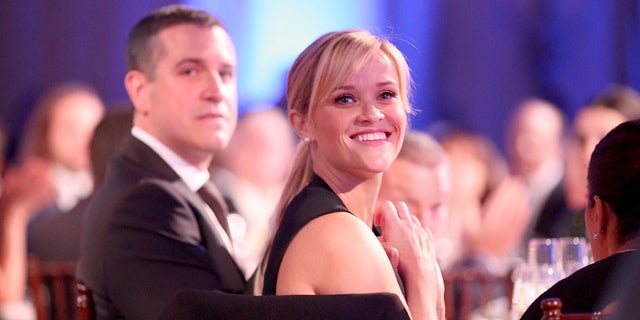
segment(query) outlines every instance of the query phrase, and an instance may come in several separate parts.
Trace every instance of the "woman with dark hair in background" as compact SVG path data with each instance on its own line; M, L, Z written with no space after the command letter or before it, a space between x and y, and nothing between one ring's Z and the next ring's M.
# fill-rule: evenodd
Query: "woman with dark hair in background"
M635 120L622 123L607 134L596 146L592 154L587 173L588 193L588 201L584 218L595 263L582 268L554 285L535 300L524 314L521 319L539 320L543 314L540 305L542 299L554 297L562 299L562 313L596 312L615 302L622 296L622 290L610 290L610 286L619 275L619 266L623 266L638 258L640 219L640 162L636 160L640 158L640 120Z

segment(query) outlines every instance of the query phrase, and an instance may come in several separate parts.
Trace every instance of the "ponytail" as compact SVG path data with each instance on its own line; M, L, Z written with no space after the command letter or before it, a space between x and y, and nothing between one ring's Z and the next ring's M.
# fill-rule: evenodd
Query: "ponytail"
M279 226L281 220L285 210L294 197L310 182L313 175L313 167L310 150L311 146L311 141L306 140L302 140L299 144L294 156L292 167L286 180L282 194L275 209L276 217L275 226ZM275 234L278 230L273 228L274 232L270 236L270 241L259 267L254 278L254 295L262 295L264 276Z

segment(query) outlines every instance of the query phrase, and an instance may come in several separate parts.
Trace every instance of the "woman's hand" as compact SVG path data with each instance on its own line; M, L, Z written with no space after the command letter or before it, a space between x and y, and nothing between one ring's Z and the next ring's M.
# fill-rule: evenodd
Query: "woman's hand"
M410 213L406 203L402 202L394 203L387 201L382 204L375 217L375 224L381 228L382 234L379 239L404 282L407 293L407 302L414 319L423 318L417 315L423 315L430 319L444 319L444 286L441 272L436 259L435 242L431 232L423 228L417 218Z
M49 164L46 160L35 158L26 159L20 166L10 167L6 170L3 180L1 202L3 210L0 210L5 215L11 214L22 215L19 217L26 221L34 214L54 199L55 193L49 179Z

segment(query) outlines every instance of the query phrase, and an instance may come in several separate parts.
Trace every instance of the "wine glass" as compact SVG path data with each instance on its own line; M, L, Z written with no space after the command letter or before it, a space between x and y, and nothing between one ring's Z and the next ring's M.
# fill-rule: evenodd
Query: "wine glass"
M563 278L564 278L564 270L563 270L560 258L558 240L553 238L534 238L529 241L528 250L528 261L534 270L533 279L536 289L537 295L541 294L554 284Z
M589 255L590 249L585 238L579 237L564 237L558 239L561 255L561 260L564 272L566 276L570 275L577 270L589 264Z

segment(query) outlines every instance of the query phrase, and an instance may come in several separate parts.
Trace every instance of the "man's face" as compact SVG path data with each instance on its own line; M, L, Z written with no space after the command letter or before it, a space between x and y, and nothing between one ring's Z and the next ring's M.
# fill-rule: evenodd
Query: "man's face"
M187 24L181 24L164 29L157 36L162 48L157 58L154 80L143 76L142 87L136 108L139 120L136 124L157 138L175 152L197 167L206 168L214 153L223 149L227 146L237 121L237 96L236 57L233 43L225 30L217 26L211 28Z
M449 196L449 186L446 171L446 165L442 164L436 167L431 168L421 165L415 163L402 158L397 158L383 176L383 180L379 197L380 201L388 200L395 201L405 201L407 204L411 213L417 217L423 227L427 228L437 235L441 230L446 221L448 214L448 209L446 202Z

